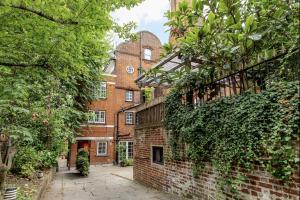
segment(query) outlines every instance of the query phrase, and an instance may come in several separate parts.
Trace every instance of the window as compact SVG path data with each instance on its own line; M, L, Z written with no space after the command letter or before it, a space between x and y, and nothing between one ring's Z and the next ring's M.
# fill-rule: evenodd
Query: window
M88 121L90 123L100 123L104 124L106 120L106 112L104 111L90 111L90 117Z
M163 153L163 147L156 146L152 146L152 163L163 165L164 164Z
M144 59L149 60L151 60L152 52L150 49L144 49Z
M134 73L134 68L131 66L127 66L126 71L130 74Z
M123 147L124 152L119 152L119 162L120 160L120 154L126 155L126 159L128 160L129 159L133 159L133 142L129 141L123 141L119 142L120 147L121 145L125 147L124 149Z
M107 142L105 141L100 141L102 142L98 142L97 147L97 156L102 156L107 155Z
M105 82L101 82L98 84L97 85L95 89L95 99L103 99L107 97L107 83Z
M127 159L133 159L133 142L127 142Z
M134 120L134 117L133 114L134 116L133 112L125 112L125 124L133 124Z
M130 90L126 91L126 94L125 101L133 101L133 91L128 91Z

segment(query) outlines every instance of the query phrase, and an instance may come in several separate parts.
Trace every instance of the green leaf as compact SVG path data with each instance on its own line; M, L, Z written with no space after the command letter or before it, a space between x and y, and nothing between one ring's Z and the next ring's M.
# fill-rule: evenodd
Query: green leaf
M215 18L215 14L211 11L208 15L208 21L212 23L213 22Z
M251 15L247 17L245 25L246 32L249 32L251 29L251 25L252 25L254 20L254 16L252 15Z

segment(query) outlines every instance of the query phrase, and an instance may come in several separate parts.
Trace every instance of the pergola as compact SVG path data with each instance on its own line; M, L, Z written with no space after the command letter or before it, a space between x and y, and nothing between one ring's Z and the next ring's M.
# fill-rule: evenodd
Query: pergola
M187 64L181 57L180 52L175 50L176 51L172 53L165 57L159 62L155 65L154 64L153 69L158 68L156 69L160 69L164 72L170 72L170 73L178 70L186 64ZM135 81L139 86L151 86L155 85L160 84L159 81L162 74L158 74L157 77L148 77L144 74L140 75ZM198 68L199 64L200 63L192 62L190 64L193 70L195 70Z

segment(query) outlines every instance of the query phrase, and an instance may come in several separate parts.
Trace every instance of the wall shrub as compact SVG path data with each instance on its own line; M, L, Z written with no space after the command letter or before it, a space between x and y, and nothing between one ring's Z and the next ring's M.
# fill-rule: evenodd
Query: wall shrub
M186 155L188 159L192 160L197 170L208 161L212 163L214 167L228 183L232 183L231 178L231 173L234 169L237 173L241 169L251 171L257 163L264 166L272 175L281 180L288 181L291 179L293 171L299 162L295 148L295 142L299 140L299 84L298 82L276 81L268 83L266 90L258 94L251 93L250 91L242 95L238 95L230 97L224 97L197 107L186 106L181 103L181 94L179 89L174 89L168 97L166 101L166 117L164 122L166 129L170 132L172 140L170 143L172 151L176 151L179 139L186 143L188 147ZM172 155L179 155L173 152Z

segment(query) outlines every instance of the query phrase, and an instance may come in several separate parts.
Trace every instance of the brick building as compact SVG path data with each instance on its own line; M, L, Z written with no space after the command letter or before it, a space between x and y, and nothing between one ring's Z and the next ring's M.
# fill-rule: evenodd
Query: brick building
M91 113L91 118L88 123L82 126L83 132L77 135L75 143L70 145L69 155L68 159L69 163L69 167L74 167L78 149L83 148L87 149L90 153L89 158L91 164L107 164L118 163L117 144L121 143L126 146L126 155L127 159L133 159L133 136L135 119L134 108L142 101L141 89L136 85L135 80L144 69L148 69L159 60L160 56L161 44L159 38L150 32L146 31L142 31L138 33L138 40L121 43L115 50L114 57L109 65L105 68L103 76L103 82L95 84L95 100L88 106Z
M270 175L264 167L257 164L252 172L242 172L247 179L244 183L239 184L237 188L238 192L232 192L229 188L221 189L218 183L220 175L213 167L211 163L207 162L204 169L196 173L193 169L193 163L187 159L175 160L170 159L171 152L170 139L170 134L164 127L162 123L164 116L164 97L159 97L150 102L139 105L136 109L137 120L135 128L134 143L134 156L133 177L135 181L150 187L179 195L184 199L203 199L207 200L212 199L241 199L250 200L254 199L275 200L283 200L287 199L296 200L300 200L299 187L300 189L300 171L299 166L294 170L291 183L286 184ZM178 56L177 52L167 56L154 66L164 70L167 72L178 69L182 63ZM141 76L135 81L140 85L147 85L151 84L148 77ZM233 89L230 85L221 90L220 88L220 96L224 96L233 93ZM183 0L171 0L171 10L175 11L178 7L178 3ZM177 151L181 154L185 153L186 147L184 143L180 143ZM196 96L191 95L192 99L191 103L198 105L199 101ZM170 42L176 45L176 39L170 36ZM296 152L299 152L299 144L296 143ZM201 100L208 101L208 95ZM229 82L225 77L222 83ZM236 177L237 173L233 171L232 175ZM260 89L255 88L255 92L260 92ZM191 63L192 67L195 64Z

